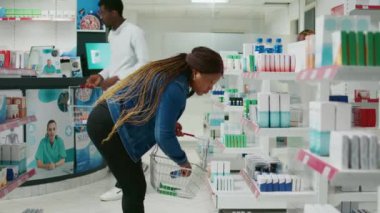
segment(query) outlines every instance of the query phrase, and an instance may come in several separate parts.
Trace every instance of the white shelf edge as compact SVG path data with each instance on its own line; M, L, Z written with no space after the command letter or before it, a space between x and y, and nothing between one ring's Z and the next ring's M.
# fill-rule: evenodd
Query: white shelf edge
M13 128L15 128L19 126L24 125L28 123L36 121L36 116L32 115L33 116L28 116L24 118L10 120L5 122L5 123L0 124L0 132Z
M23 184L25 182L30 178L36 174L36 172L34 168L21 175L17 178L14 180L9 182L5 187L0 189L0 200L3 196L4 197L19 186Z
M253 153L262 152L260 147L250 147L234 148L224 147L226 146L222 143L220 138L216 138L214 142L217 147L222 150L222 153L229 154L246 154Z
M242 75L244 79L261 80L276 80L291 81L295 81L298 74L299 73L293 72L246 72L242 74Z
M249 127L250 129L254 131L256 135L261 136L270 136L268 137L275 136L289 137L296 136L307 136L309 131L309 128L301 127L279 128L260 128L258 124L249 120L246 118L242 118L241 121L242 125Z
M380 81L380 74L378 66L343 66L333 65L331 66L327 66L313 69L309 70L304 70L298 73L296 80L301 81L359 81Z

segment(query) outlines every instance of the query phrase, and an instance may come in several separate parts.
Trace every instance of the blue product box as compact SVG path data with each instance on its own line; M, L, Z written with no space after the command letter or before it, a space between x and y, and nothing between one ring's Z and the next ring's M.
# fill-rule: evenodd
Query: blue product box
M280 112L280 126L283 128L289 128L290 126L290 112Z

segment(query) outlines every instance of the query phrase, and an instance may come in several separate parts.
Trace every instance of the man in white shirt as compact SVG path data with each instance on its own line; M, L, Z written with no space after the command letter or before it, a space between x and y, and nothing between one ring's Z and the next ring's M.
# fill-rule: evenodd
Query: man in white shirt
M98 74L92 75L87 79L86 84L87 87L95 87L99 86L106 90L120 80L126 77L148 62L148 50L143 30L137 26L130 23L123 17L123 4L121 0L100 0L99 3L101 18L106 26L111 29L108 36L111 52L111 59L109 67L103 70ZM103 201L117 200L122 198L122 191L116 183L116 186L99 197ZM143 164L144 171L146 171L148 166Z
M111 52L111 59L109 67L103 70L99 74L91 75L86 82L86 86L93 87L100 86L105 90L114 85L117 81L126 77L130 74L135 71L141 66L148 62L148 50L143 30L137 26L130 23L122 16L123 8L123 4L121 0L100 0L99 2L101 17L105 25L111 29L108 36Z

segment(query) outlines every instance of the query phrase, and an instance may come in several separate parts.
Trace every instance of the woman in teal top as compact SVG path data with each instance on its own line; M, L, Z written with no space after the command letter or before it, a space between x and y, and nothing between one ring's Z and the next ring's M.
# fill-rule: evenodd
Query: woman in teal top
M45 74L54 74L56 72L56 68L55 67L52 63L51 59L49 59L48 58L47 63L44 67L43 72Z
M50 120L47 125L47 132L46 136L42 139L41 140L37 151L35 156L37 163L37 167L45 169L50 170L54 169L59 166L64 165L66 156L66 152L63 140L58 136L56 134L56 128L57 126L55 121L54 120Z

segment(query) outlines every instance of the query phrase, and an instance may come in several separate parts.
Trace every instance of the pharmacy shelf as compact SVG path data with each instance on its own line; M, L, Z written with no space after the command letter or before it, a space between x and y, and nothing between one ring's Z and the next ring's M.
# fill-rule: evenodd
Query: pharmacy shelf
M259 147L253 147L253 146L238 148L234 148L224 147L226 146L222 143L220 138L216 138L214 142L215 146L219 148L220 149L222 153L229 154L241 154L258 153L262 153L261 148Z
M243 72L241 71L243 70L225 70L223 75L226 76L241 76Z
M296 80L298 73L292 72L246 72L248 73L243 73L242 75L244 79L263 80L277 80L292 81Z
M328 203L333 204L331 205L337 206L342 202L377 202L377 192L333 192L335 193L330 193L328 196ZM375 190L378 187L374 187Z
M296 80L303 81L380 81L380 76L379 67L359 66L326 66L320 68L302 71L297 74Z
M0 198L2 198L15 189L19 186L23 184L25 182L30 178L36 174L36 173L35 169L31 169L31 170L25 173L20 176L15 180L8 183L5 187L0 189Z
M214 187L208 179L207 183L207 187L211 194L212 199L216 208L220 210L223 209L238 209L242 210L247 209L286 209L288 205L284 202L275 200L275 204L272 199L272 201L262 201L257 200L248 187L246 183L240 174L230 174L234 179L234 191L228 192L222 192L216 191Z
M32 77L37 76L37 74L35 70L27 69L22 69L4 68L0 68L0 77L12 76L27 76Z
M71 22L75 21L75 18L42 18L26 17L23 17L19 18L0 18L0 21L41 21L58 22Z
M4 123L0 124L0 132L13 128L15 128L19 126L24 125L31 122L35 122L37 120L35 116L33 115L34 116L30 116L23 118L19 119L15 119L7 121Z
M309 151L310 150L300 149L297 155L297 159L310 168L319 173L330 181L330 185L335 186L376 186L380 185L380 170L350 170L338 169L334 164L328 157L321 157L314 154Z
M86 79L87 78L31 78L25 77L27 78L0 78L0 89L57 89L64 88L66 89L71 86L77 86L85 83Z
M224 112L243 112L244 108L243 106L232 106L226 105L222 103L215 100L213 100L213 105L218 108L222 110L224 110Z
M294 192L261 192L256 182L251 178L249 176L245 170L241 170L240 174L246 183L249 187L254 196L259 200L262 201L267 200L265 201L281 200L282 202L293 203L311 203L315 202L316 198L316 192L312 191Z
M204 122L203 125L205 129L212 130L220 130L220 126L211 126L206 122Z
M260 128L258 124L247 119L248 118L243 118L242 117L241 122L243 126L246 126L254 131L258 136L277 137L295 137L302 136L306 137L308 135L309 129L310 128L302 128L298 127L288 128Z

